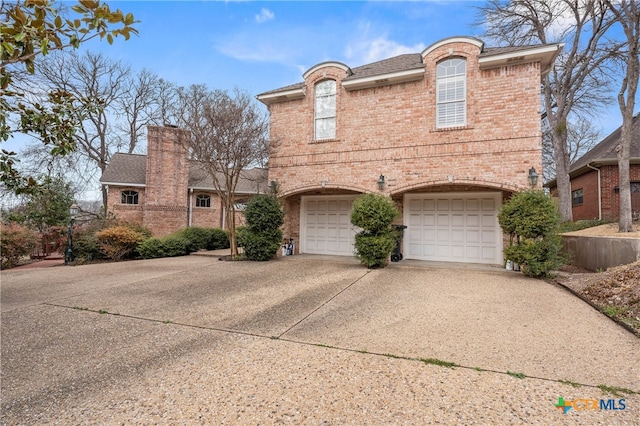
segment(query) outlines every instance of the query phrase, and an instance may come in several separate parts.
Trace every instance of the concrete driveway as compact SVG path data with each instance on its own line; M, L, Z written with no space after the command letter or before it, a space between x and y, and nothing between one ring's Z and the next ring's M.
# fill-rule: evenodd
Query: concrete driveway
M640 340L567 292L550 284L503 271L445 268L416 263L393 264L384 269L369 271L350 259L296 256L266 263L224 262L205 257L192 257L1 272L1 357L2 424L409 424L435 423L458 424L637 424L640 412L640 392ZM616 410L580 410L590 405L577 400L614 400ZM554 406L560 397L577 405L565 414ZM620 395L601 391L602 384ZM437 364L455 363L454 369Z

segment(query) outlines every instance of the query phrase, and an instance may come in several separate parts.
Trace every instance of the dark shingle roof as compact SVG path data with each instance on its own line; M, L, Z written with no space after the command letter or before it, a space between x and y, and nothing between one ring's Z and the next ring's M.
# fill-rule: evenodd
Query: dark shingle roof
M99 182L112 184L117 183L140 185L144 185L146 181L146 155L119 153L115 153L112 157L110 162L102 176Z
M118 153L115 153L100 180L100 182L107 184L138 185L145 185L146 181L146 155ZM267 169L258 168L254 168L243 171L238 182L236 189L236 193L255 193L259 192L264 193L268 189L267 178ZM195 161L190 161L189 170L188 186L201 189L214 190L213 181L211 177L201 165ZM219 180L223 181L221 174Z
M422 68L424 67L421 53L413 53L411 54L405 54L386 59L357 67L351 69L352 73L342 81L347 81L374 76ZM534 45L507 47L497 47L483 48L480 57L487 57L531 49L538 47L550 46L550 44L541 44L539 45ZM305 82L300 82L295 84L290 85L262 93L258 96L273 94L298 89L305 88Z
M620 127L613 132L572 164L570 168L570 173L578 170L593 162L605 162L612 161L617 162L617 156L615 149L620 142L621 133L622 127ZM640 113L633 117L631 149L630 154L630 158L640 158Z

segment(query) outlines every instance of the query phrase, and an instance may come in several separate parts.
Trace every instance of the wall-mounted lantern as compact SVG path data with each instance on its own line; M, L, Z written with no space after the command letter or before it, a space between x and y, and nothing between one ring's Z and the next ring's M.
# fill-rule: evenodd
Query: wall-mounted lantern
M534 167L533 167L529 169L529 171L528 178L530 186L533 188L537 186L539 176Z
M383 191L385 186L385 179L384 175L380 175L380 176L377 181L378 189L381 191Z

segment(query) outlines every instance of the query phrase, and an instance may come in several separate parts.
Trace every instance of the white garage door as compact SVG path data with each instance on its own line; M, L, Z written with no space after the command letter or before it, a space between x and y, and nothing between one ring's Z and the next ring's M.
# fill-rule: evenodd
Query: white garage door
M353 256L354 251L353 247L355 232L350 222L351 207L355 196L304 196L301 200L301 230L300 253L325 254Z
M502 264L502 233L497 220L497 215L501 205L501 193L446 193L444 194L406 194L404 202L404 222L407 226L404 237L404 257L408 259L495 264Z

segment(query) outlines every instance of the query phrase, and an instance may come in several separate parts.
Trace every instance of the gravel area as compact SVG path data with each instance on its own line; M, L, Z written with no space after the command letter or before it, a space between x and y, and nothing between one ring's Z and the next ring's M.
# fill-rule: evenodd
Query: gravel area
M1 273L1 357L2 424L128 424L240 424L570 424L639 424L640 396L627 390L640 391L640 340L571 295L549 283L527 279L516 273L396 265L370 272L353 262L322 260L301 256L266 263L226 262L194 257ZM555 406L560 396L571 399L625 399L625 411L570 411L565 415ZM603 384L619 390L621 396L606 394L597 386ZM438 360L460 364L453 368L432 364ZM430 365L418 359L433 358Z

